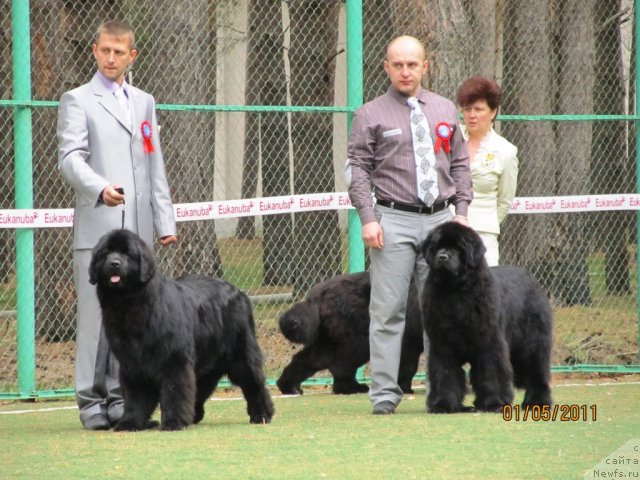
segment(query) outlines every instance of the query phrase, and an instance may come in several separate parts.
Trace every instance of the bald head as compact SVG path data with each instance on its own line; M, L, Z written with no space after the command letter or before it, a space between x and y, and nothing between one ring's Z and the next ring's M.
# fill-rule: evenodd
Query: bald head
M392 87L401 93L407 96L416 96L421 88L421 81L428 68L428 63L424 46L419 40L411 36L401 36L392 40L387 47L387 55L384 64L384 68L389 77Z
M403 35L395 38L389 42L386 51L388 61L390 55L399 52L411 51L418 55L422 60L426 60L426 51L423 44L415 37L407 35Z

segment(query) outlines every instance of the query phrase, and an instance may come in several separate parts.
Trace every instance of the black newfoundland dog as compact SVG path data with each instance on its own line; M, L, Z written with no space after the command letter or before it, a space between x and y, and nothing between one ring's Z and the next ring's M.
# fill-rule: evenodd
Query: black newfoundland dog
M303 394L301 383L318 371L328 369L334 377L333 392L337 394L350 394L367 392L369 387L356 381L356 370L370 360L369 339L369 304L371 285L368 271L354 274L338 276L316 285L310 290L305 300L294 305L280 316L279 323L280 330L287 339L295 343L305 344L303 348L295 354L276 383L283 394ZM412 281L408 300L406 321L398 383L405 393L412 393L411 383L418 367L419 358L424 348L421 316L417 290Z
M231 382L240 386L247 403L250 423L269 423L274 413L271 397L265 385L262 353L256 341L252 306L247 296L228 282L203 276L190 275L176 280L158 274L152 251L138 236L128 230L115 230L102 237L93 250L89 273L91 283L96 284L107 340L120 364L120 378L124 399L124 415L114 428L118 431L136 431L158 426L150 418L159 402L161 409L161 429L166 430L180 430L203 419L205 402L215 389L221 377L226 374Z
M523 406L548 405L552 403L550 388L550 358L552 343L552 313L550 303L536 280L525 270L513 267L488 267L484 258L485 248L480 237L474 230L454 222L449 222L434 229L423 245L423 252L430 269L423 296L424 326L429 339L428 373L430 388L427 401L427 410L436 413L450 413L469 410L462 405L466 389L463 364L470 363L470 381L476 397L474 403L475 409L483 411L499 411L514 400L513 385L525 389Z

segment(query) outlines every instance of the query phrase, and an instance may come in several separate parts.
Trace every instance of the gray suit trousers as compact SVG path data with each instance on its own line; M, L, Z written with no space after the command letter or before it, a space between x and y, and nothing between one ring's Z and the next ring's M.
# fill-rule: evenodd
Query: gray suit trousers
M83 424L94 415L99 414L106 416L112 422L118 420L122 414L123 408L122 395L118 377L119 373L118 363L108 345L102 324L100 306L97 298L95 286L90 284L88 271L91 257L91 249L74 250L74 279L78 300L77 307L76 359L75 364L76 398L80 413L80 418Z
M373 405L385 401L389 401L396 405L400 403L403 393L397 382L405 322L406 304L411 276L415 275L420 298L429 267L420 251L420 247L430 231L438 225L451 220L453 216L448 208L432 215L424 215L396 210L377 205L375 209L376 217L382 228L384 237L384 247L380 249L370 249L371 296L369 309L371 321L370 326L370 364L372 385L368 394Z

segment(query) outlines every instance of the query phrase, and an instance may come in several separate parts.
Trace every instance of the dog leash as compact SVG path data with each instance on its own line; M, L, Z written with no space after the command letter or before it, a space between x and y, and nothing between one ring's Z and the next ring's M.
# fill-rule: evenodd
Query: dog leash
M122 204L121 223L121 229L125 230L125 201L123 197ZM117 192L123 195L124 195L124 188L120 187L116 189Z

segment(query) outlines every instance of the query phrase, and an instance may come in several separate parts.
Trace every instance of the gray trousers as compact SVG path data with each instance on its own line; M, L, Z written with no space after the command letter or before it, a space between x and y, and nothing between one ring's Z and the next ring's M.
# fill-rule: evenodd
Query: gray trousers
M113 422L119 419L123 412L123 404L122 395L119 383L119 372L118 363L108 345L102 324L100 308L95 287L89 283L89 268L91 256L91 250L74 250L74 279L77 296L77 319L75 377L76 398L80 413L80 419L83 424L94 415L101 414Z
M424 215L396 210L376 205L375 212L383 231L384 245L383 249L370 249L371 296L369 310L371 320L370 327L370 366L372 383L368 394L373 406L385 400L397 405L401 402L403 393L397 382L405 322L406 305L411 276L415 275L420 298L428 272L428 267L419 247L433 228L452 219L452 214L448 208L432 215Z

